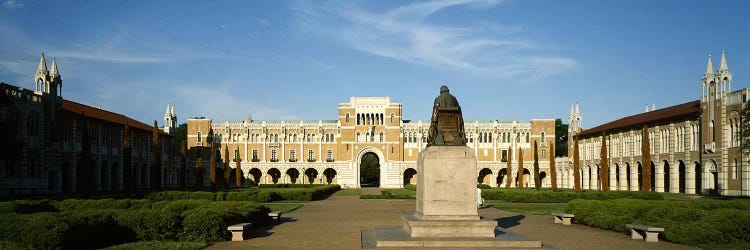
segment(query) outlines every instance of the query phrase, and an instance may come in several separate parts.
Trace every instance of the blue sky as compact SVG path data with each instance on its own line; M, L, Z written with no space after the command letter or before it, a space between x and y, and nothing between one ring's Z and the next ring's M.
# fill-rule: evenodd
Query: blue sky
M658 108L695 100L701 95L700 80L710 53L717 67L722 49L726 50L728 63L734 75L733 90L750 87L750 1L661 0L657 1L450 0L427 2L387 1L52 1L0 0L0 80L32 90L34 73L41 51L51 60L56 56L64 82L62 95L67 99L98 106L149 123L156 119L161 124L166 103L174 103L180 124L188 117L206 116L215 120L243 120L249 113L256 119L336 119L338 103L347 102L350 96L390 96L393 101L403 103L405 119L429 119L432 99L438 94L440 84L447 84L462 105L465 119L527 120L534 118L567 118L571 103L580 102L585 127L592 127L605 122L644 111L645 104L655 103Z

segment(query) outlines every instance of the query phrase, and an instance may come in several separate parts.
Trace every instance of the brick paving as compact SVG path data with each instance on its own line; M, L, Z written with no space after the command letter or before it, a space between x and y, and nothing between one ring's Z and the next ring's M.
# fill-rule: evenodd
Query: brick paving
M292 212L285 215L281 224L252 231L252 238L239 242L216 242L207 249L361 249L361 229L372 229L377 226L398 226L402 224L400 215L414 213L416 200L361 200L355 195L334 195L325 200L311 202ZM563 249L691 249L690 247L666 242L648 243L642 240L631 240L629 235L579 225L565 226L553 223L552 216L534 215L525 216L520 214L491 208L480 209L481 216L498 220L499 225L510 231L522 234L530 238L541 240L545 246Z

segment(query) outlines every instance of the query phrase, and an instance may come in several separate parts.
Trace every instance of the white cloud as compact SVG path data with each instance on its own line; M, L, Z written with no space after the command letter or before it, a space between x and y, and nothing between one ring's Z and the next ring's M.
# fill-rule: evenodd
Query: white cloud
M268 27L266 26L270 26L270 22L267 19L263 18L261 19L259 19L258 22L260 25Z
M53 51L55 56L61 58L70 58L90 60L99 61L116 62L123 63L147 63L162 62L173 61L174 59L166 57L153 57L133 55L124 55L117 52L109 51L111 52L100 53L85 51L76 51L60 50L58 51Z
M11 10L20 8L24 7L24 5L21 1L15 0L7 0L2 3L2 5L3 7Z
M503 1L497 0L442 0L408 4L381 12L369 11L359 6L342 3L332 6L326 6L319 3L298 2L292 9L296 14L299 26L303 32L310 32L326 39L331 38L349 48L371 54L443 70L456 71L496 78L510 78L524 75L526 79L535 79L572 70L577 67L577 62L573 59L558 55L548 55L544 45L523 37L523 27L506 25L479 20L470 24L456 25L433 24L429 20L434 14L449 8L464 7L472 11L479 9L494 8Z

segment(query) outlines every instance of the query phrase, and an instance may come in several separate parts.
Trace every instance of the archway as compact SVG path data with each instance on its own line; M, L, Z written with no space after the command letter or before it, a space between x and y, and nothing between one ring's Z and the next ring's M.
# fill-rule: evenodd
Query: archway
M252 185L256 185L260 183L262 175L262 171L260 169L256 168L252 168L248 173L250 178L250 181ZM235 176L231 176L237 170L229 168L227 169L230 171L230 183L234 180L236 180L231 177L237 177Z
M626 175L625 173L626 181L626 186L625 190L635 190L633 189L632 188L631 167L628 162L625 163L625 167Z
M539 174L539 179L541 183L544 183L544 181L547 176L547 175L546 171L541 171Z
M615 167L614 171L615 177L614 183L615 185L615 190L621 190L620 183L620 169L619 164L615 163Z
M416 178L417 172L416 170L412 168L409 168L405 170L403 174L403 185L407 185L410 184L416 185Z
M307 168L304 173L308 184L312 184L316 182L315 181L318 175L318 171L316 169L312 168Z
M498 187L503 186L507 175L507 169L505 168L501 169L500 170L496 180L496 183Z
M718 175L716 162L713 160L709 160L706 164L703 177L706 191L710 195L718 195Z
M489 184L490 180L490 176L492 176L492 172L491 170L487 168L483 168L478 174L477 183L482 184Z
M368 151L367 152L363 151L363 152L359 158L360 186L365 187L379 187L381 183L380 182L380 159L379 155L374 152Z
M677 162L679 163L678 168L678 192L681 193L686 193L686 168L684 163L681 159Z
M663 160L663 192L668 193L670 192L670 184L671 172L669 163L667 160Z
M337 173L334 169L330 168L328 168L323 171L323 174L325 178L325 182L328 184L332 184L336 183L336 177Z
M285 174L289 177L289 182L293 184L296 184L298 178L300 173L299 172L298 170L294 168L291 168L287 170Z
M524 184L523 187L529 187L529 183L531 179L530 176L531 175L529 170L525 168L523 170L523 174L522 176ZM518 186L518 178L516 178L516 186Z
M638 185L637 189L638 191L642 191L643 187L642 182L643 182L643 178L642 174L643 168L642 164L639 161L637 164L637 173Z
M274 184L278 184L281 176L281 172L276 168L272 168L267 171L267 176L271 178L270 183Z
M651 170L650 175L651 191L656 191L655 178L656 173L655 172L656 169L654 164L653 161L649 163L651 164L650 166Z

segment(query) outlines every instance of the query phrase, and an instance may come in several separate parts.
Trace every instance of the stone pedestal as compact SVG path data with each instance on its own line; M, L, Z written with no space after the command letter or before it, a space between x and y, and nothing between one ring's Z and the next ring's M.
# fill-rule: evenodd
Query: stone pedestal
M477 209L476 200L477 188L476 167L476 158L472 149L465 146L431 146L422 151L418 158L418 176L416 210L414 215L403 216L403 229L412 237L495 237L494 232L497 222L493 220L480 220Z

